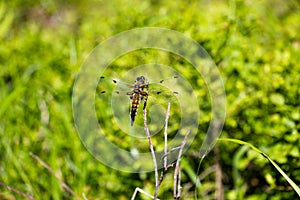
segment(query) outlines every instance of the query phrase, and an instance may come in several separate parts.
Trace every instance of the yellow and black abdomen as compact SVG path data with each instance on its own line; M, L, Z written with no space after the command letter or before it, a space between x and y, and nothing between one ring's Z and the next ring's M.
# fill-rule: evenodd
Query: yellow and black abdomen
M141 98L141 94L137 93L134 92L132 95L131 101L132 100L130 112L131 124L131 126L133 126L137 113Z

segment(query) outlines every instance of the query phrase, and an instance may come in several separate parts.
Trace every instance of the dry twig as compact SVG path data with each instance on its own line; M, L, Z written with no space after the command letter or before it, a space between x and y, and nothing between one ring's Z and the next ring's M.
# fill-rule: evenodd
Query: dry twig
M166 155L168 152L168 144L167 142L168 136L167 136L168 122L170 114L170 103L168 103L168 106L166 116L165 122L164 137L164 154ZM164 159L164 170L168 170L166 169L167 165L167 156L165 156Z
M222 200L224 199L223 195L223 191L222 176L222 171L219 159L219 151L218 146L215 146L214 151L215 155L216 169L216 200Z
M60 176L56 174L52 168L42 160L36 155L31 152L30 151L30 156L37 160L40 164L44 167L53 175L57 178L57 179L62 185L64 189L77 199L81 199L80 198L66 183L62 180Z
M154 199L154 196L151 195L142 190L141 188L137 187L134 192L133 196L132 196L131 200L134 200L138 192L139 192L153 199ZM158 198L157 200L159 200Z
M182 188L180 183L181 183L180 165L180 161L184 146L185 146L187 139L190 133L190 131L189 129L187 133L184 138L184 139L181 144L177 159L176 164L174 175L174 200L180 199L181 191Z
M176 161L176 165L174 173L174 200L176 199L180 199L181 191L182 188L181 185L180 162L181 156L188 137L190 133L190 129L188 131L179 147L172 148L169 152L168 150L167 139L168 139L167 134L167 129L170 112L170 104L169 102L165 120L164 139L164 155L162 156L163 162L163 168L161 172L160 178L158 180L158 169L156 157L154 150L153 143L152 144L150 133L147 122L147 112L145 108L143 113L144 121L144 126L148 141L150 150L152 157L154 166L155 176L155 189L154 196L151 195L147 193L141 189L137 187L135 190L131 200L134 200L138 192L140 192L154 200L158 200L157 198L159 187L161 184L163 180L164 174L168 169L169 168L174 166L174 165ZM179 149L177 160L169 164L167 162L167 156L174 151Z
M36 199L32 196L24 193L20 191L5 184L1 182L0 181L0 185L11 191L16 193L30 200L34 200Z
M158 172L157 162L153 146L150 136L149 127L148 129L147 120L147 111L148 110L144 109L144 126L148 141L152 157L154 166L155 176L155 189L154 198L152 199L156 200L157 198L159 185Z

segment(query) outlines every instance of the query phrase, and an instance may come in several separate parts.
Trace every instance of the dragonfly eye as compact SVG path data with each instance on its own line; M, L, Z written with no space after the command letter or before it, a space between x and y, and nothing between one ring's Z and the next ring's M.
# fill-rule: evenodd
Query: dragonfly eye
M144 76L141 76L137 77L136 81L141 82L143 84L145 81L145 77Z

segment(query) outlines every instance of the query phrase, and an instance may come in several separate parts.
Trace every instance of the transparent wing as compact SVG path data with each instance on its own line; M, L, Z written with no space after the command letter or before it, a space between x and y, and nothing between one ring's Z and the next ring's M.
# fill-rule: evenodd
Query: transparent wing
M164 79L154 82L150 82L149 85L149 98L154 97L156 98L154 99L163 99L171 103L175 101L176 101L178 95L180 95L180 91L176 87L177 79L180 78L176 75L173 76L165 79Z
M134 84L135 76L132 80L132 83L128 83L116 78L106 77L101 76L99 79L99 83L97 89L97 93L101 95L106 93L111 94L113 93L121 95L130 95L134 86ZM171 88L176 84L174 83L178 77L179 76L175 75L174 76L164 79L157 81L153 81L153 82L148 80L148 87L149 97L153 96L158 98L159 97L168 99L171 101L174 97L174 95L179 95L180 92L178 90L177 92L175 88ZM146 82L145 85L147 84Z
M98 119L103 127L111 127L113 121L116 123L125 127L129 123L130 101L130 95L132 91L133 84L126 83L116 78L106 77L101 76L99 79L96 91L96 111Z
M116 78L106 77L102 76L98 78L100 79L99 80L97 88L97 93L100 94L100 98L101 96L101 94L105 94L106 93L110 94L114 93L122 95L129 95L133 87L133 84L127 83L120 80Z
M99 83L97 88L99 107L99 115L105 116L104 113L106 112L110 112L109 115L120 125L124 127L130 123L130 108L132 105L132 101L130 100L130 96L133 92L133 88L135 84L136 77L132 77L131 83L126 82L116 78L104 77L99 77ZM151 119L153 123L157 123L156 120L161 119L165 112L160 108L166 108L169 101L173 106L178 105L178 96L181 93L175 89L176 82L177 76L173 76L166 79L160 80L147 80L144 84L140 85L141 89L148 92L148 96L143 96L143 98L140 102L136 117L134 124L137 125L142 126L143 122L143 118L142 114L145 101L147 103L146 108L148 112L152 119ZM148 83L148 90L146 86Z

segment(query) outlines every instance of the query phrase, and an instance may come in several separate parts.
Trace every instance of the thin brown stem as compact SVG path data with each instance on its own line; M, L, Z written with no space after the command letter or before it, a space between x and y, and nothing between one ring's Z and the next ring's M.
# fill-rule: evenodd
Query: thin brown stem
M134 200L135 198L138 193L139 192L145 195L146 196L151 198L154 199L154 196L151 195L142 190L141 188L137 187L134 192L132 197L131 200Z
M22 196L27 199L31 200L35 200L36 199L32 196L24 193L16 189L5 184L1 182L0 181L0 186L2 186L9 190L18 194Z
M166 116L165 121L164 138L164 155L166 155L168 152L168 145L167 143L168 137L167 135L168 123L170 112L170 101L168 104ZM160 186L163 180L165 170L166 172L168 168L167 163L167 156L164 156L162 158L164 162L163 163L163 170L162 168L161 173L158 184L158 188Z
M165 169L161 170L161 173L158 184L158 188L160 186L163 180L164 176L164 174L165 170L163 170Z
M148 141L153 161L155 174L155 189L154 198L152 199L156 200L157 199L159 184L158 174L158 170L156 158L152 142L150 136L150 134L147 122L147 111L148 110L144 109L144 126Z
M223 197L223 192L222 175L222 171L221 166L219 160L219 150L217 146L215 146L214 151L215 155L216 175L216 200L221 200L225 199Z
M184 138L184 139L181 144L177 159L176 164L174 175L174 200L176 200L180 199L181 189L181 184L180 186L181 180L181 175L179 175L180 171L180 160L182 155L183 149L186 143L188 137L190 133L190 131L189 129L187 133Z
M175 151L181 148L180 147L180 146L176 147L173 148L162 156L162 160L163 159L170 154Z
M52 168L42 160L36 155L30 152L30 156L37 160L40 164L48 170L51 174L55 176L62 185L64 189L72 195L77 199L81 199L80 198L66 183L62 180L60 176L56 174Z
M177 194L177 199L179 199L181 195L182 186L181 185L181 173L180 169L178 175L178 179Z
M168 122L170 114L170 103L169 101L166 115L165 123L164 136L164 154L166 155L168 152L168 146L167 141L168 137L167 134L168 126ZM167 156L165 156L164 159L164 170L168 170L166 169L167 165Z

